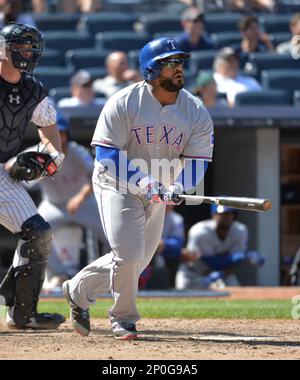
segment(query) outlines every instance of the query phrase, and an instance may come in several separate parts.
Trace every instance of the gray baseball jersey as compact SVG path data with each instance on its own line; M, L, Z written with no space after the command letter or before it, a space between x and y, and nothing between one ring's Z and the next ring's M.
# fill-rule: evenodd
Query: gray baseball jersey
M155 159L172 161L177 159L189 158L202 159L211 162L213 147L213 125L210 115L199 99L183 89L179 93L176 103L162 107L158 100L153 96L150 85L145 82L138 82L118 92L108 100L100 115L92 141L92 145L100 145L114 147L127 152L128 160L143 159L150 175L150 169ZM178 159L172 175L158 178L156 171L151 171L152 176L167 187L175 180L182 169Z
M138 289L138 280L140 274L150 262L160 241L164 223L165 205L149 202L137 195L120 193L110 181L107 173L103 174L103 168L98 162L95 168L93 178L94 190L98 204L101 219L112 251L85 268L70 281L70 289L73 301L84 310L102 293L111 290L115 301L109 312L112 322L133 322L139 319L135 301ZM100 115L91 144L113 147L126 151L129 159L143 159L150 169L154 158L170 161L174 159L193 158L211 161L213 146L213 124L208 112L197 98L185 90L180 90L175 104L162 106L152 93L152 87L145 82L139 82L121 90L109 98ZM173 179L157 178L167 187ZM177 172L183 168L176 167ZM148 173L155 177L155 173Z
M246 250L248 241L248 229L245 225L237 221L233 222L229 230L228 234L224 240L219 239L216 233L216 222L213 220L207 220L196 223L189 231L187 247L188 249L201 252L201 256L211 256L221 254L228 252L229 253L237 252Z

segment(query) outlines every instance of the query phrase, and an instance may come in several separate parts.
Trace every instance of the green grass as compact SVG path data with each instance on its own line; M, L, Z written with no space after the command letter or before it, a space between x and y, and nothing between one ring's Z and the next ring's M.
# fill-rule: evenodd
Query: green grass
M238 319L292 319L291 314L293 306L290 300L234 300L186 298L166 299L138 299L137 303L139 312L143 318L183 318L188 319L211 318ZM66 302L58 301L45 302L40 302L39 311L58 312L66 316L70 313ZM99 300L98 302L90 308L92 318L107 318L107 311L113 303L110 299Z

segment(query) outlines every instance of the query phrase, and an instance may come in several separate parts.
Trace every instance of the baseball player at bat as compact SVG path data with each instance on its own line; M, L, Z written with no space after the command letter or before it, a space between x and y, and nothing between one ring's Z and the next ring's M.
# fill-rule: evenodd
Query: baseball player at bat
M61 168L64 157L62 152L61 141L56 126L56 114L55 110L48 100L42 84L31 74L43 51L43 41L42 34L36 28L22 24L11 24L4 27L0 32L1 49L6 53L1 56L0 67L0 216L0 223L19 238L12 265L0 286L0 293L5 299L8 308L7 320L8 326L17 328L52 329L58 327L66 319L60 314L38 313L37 308L40 292L44 279L48 256L50 252L52 235L49 223L40 216L32 200L20 182L23 179L29 180L37 178L42 175L53 174ZM33 152L23 156L19 155L17 161L9 172L5 170L5 163L19 152L25 132L31 121L37 125L40 138L43 144L47 146L50 154L43 154L37 155Z
M179 48L175 40L168 38L154 39L144 46L140 53L140 67L144 81L126 87L109 98L100 115L91 144L96 147L96 158L93 179L94 190L103 227L111 247L111 251L83 269L72 279L63 284L64 293L71 307L71 317L75 330L84 336L90 333L89 308L99 295L111 291L114 303L109 312L113 335L117 339L137 339L136 323L140 318L136 305L139 276L151 260L160 242L163 227L166 204L178 204L182 201L177 197L184 191L184 179L182 161L187 160L194 169L192 179L194 184L198 184L204 172L193 163L199 160L211 162L213 149L213 125L210 115L200 100L184 89L184 60L190 56ZM145 169L151 168L156 159L175 163L174 173L168 177ZM124 192L122 188L126 178L128 192ZM125 165L126 176L123 175L124 159ZM120 181L113 181L117 177Z

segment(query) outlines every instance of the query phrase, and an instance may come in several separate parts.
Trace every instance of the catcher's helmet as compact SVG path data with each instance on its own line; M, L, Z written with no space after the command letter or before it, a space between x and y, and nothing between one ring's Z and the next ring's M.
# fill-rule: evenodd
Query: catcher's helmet
M43 49L43 37L41 32L35 28L31 26L24 24L17 24L16 23L7 25L2 29L0 31L0 39L2 36L2 42L5 42L5 48L10 52L12 63L15 68L30 72L37 66L38 61L42 53ZM28 45L28 44L33 46L30 48L20 48L15 45ZM26 57L26 52L31 52L32 54Z
M140 69L145 80L154 80L160 75L160 71L161 67L159 61L165 58L170 57L174 55L179 55L183 58L189 58L190 54L180 49L177 42L173 39L169 38L158 38L147 43L141 50L139 59L140 61Z

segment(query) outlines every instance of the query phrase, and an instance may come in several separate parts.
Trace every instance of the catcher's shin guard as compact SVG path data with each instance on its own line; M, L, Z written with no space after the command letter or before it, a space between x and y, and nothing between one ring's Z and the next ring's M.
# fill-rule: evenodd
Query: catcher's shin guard
M11 265L5 277L0 285L0 295L1 295L5 298L5 302L6 306L10 306L10 307L14 305L15 287L15 269Z
M15 268L15 298L13 318L16 325L21 327L29 323L32 317L34 317L37 312L36 310L40 292L43 284L45 272L47 261L33 261L28 264Z
M44 281L47 262L48 257L51 251L51 245L52 235L50 226L38 213L22 224L21 238L23 241L19 246L19 252L21 257L27 259L26 265L20 265L15 268L11 267L8 272L0 287L0 293L5 297L7 306L14 306L13 318L17 326L23 326L30 322L30 319L35 315L40 292Z

